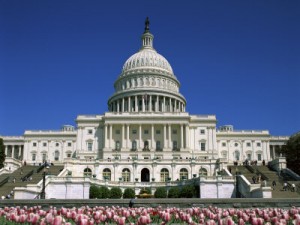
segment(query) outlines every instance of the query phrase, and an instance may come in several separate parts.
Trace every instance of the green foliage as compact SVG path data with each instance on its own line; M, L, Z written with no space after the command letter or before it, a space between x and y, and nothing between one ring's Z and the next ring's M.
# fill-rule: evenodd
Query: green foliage
M122 192L121 188L117 187L113 187L112 189L111 187L110 194L110 198L115 199L119 199L121 198L123 193Z
M287 167L292 170L298 174L300 174L300 166L299 168L300 162L300 132L297 133L291 136L286 145L286 146L283 147L283 150L285 154L287 162Z
M101 196L99 196L99 198L104 199L110 198L110 190L105 186L101 186L100 189Z
M5 154L5 147L3 143L3 139L1 137L0 139L0 169L4 167L4 163L6 155Z
M95 185L91 185L90 188L89 193L89 197L90 199L99 198L98 196L100 195L100 189L99 187Z
M167 191L165 187L158 187L155 192L154 195L155 198L166 198L167 196Z
M130 188L126 188L124 191L123 196L124 199L128 199L135 198L135 191L134 190Z
M185 187L184 185L180 191L180 197L183 198L191 198L195 197L196 191L195 192L195 187L192 185L186 185Z
M169 190L168 194L168 198L179 198L180 194L180 191L178 187L171 187Z
M151 189L148 187L141 189L139 193L140 194L145 194L146 193L147 194L151 194Z

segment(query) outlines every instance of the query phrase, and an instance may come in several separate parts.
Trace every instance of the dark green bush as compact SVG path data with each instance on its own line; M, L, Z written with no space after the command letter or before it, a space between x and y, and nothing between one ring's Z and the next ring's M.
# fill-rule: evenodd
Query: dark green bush
M121 198L123 193L122 194L122 190L118 187L113 187L112 189L111 187L110 194L110 198L115 199L119 199Z
M104 199L106 199L110 197L110 190L105 186L101 186L100 189L101 196L99 196L99 198Z
M180 194L180 191L178 187L171 187L169 190L168 194L168 198L179 198Z
M155 198L166 198L167 196L167 191L165 187L158 187L155 192L154 195Z
M195 187L192 185L186 185L185 187L184 185L180 191L180 197L183 198L191 198L195 197L196 191L195 192Z
M95 185L91 185L90 188L89 193L89 197L90 199L99 198L100 191L99 187Z
M124 191L123 196L124 199L128 199L135 198L135 191L134 190L130 188L126 188Z

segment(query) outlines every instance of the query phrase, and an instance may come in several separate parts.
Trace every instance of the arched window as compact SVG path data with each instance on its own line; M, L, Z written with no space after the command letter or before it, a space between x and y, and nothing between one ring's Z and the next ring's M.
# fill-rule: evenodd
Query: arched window
M107 168L106 167L103 171L103 180L111 181L111 170Z
M122 180L125 182L130 182L130 170L126 168L127 169L123 169L122 172Z
M91 177L92 176L92 172L90 168L85 168L84 171L84 177Z
M200 168L199 171L199 176L207 176L207 174L208 174L206 169L204 168Z
M137 150L137 143L134 139L132 142L132 150L135 151Z
M161 182L164 182L168 181L169 176L169 172L168 169L164 168L163 168L160 173L160 178Z
M180 180L183 180L188 179L188 170L184 168L183 167L180 171Z
M57 161L59 160L59 151L57 150L55 151L54 160Z

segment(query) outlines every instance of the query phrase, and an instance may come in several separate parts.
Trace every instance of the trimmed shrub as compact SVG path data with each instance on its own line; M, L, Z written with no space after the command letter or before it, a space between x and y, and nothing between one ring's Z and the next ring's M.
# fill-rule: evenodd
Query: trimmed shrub
M124 191L123 196L124 199L128 199L135 198L135 191L134 190L130 188L126 188Z
M98 198L105 199L106 199L110 197L110 190L105 186L101 186L100 189L101 196Z
M100 189L99 187L95 185L91 185L90 188L89 193L89 197L90 199L99 198L100 195L101 197Z
M180 191L178 187L171 187L169 190L168 194L168 198L179 198L180 194Z
M195 192L196 194L195 187L192 185L185 185L187 186L183 186L180 192L180 197L183 198L191 198L195 197Z
M122 190L118 187L113 187L112 189L111 187L110 194L110 198L115 199L119 199L121 198L123 193L122 194Z
M165 187L158 187L155 192L154 195L155 198L166 198L167 196L167 191Z

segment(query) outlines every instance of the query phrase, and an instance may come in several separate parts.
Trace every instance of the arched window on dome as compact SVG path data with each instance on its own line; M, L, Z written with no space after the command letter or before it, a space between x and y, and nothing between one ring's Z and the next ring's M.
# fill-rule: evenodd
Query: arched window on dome
M169 172L168 169L164 168L163 168L160 173L160 180L161 182L165 182L168 181L169 176Z
M106 167L103 171L103 180L111 181L111 170L107 168Z
M122 180L125 182L130 182L130 170L127 168L126 168L122 170Z
M180 172L179 176L180 180L184 180L188 179L188 170L184 168L183 167L180 171Z
M84 171L83 175L85 176L83 177L91 177L92 176L92 172L90 168L85 168Z

